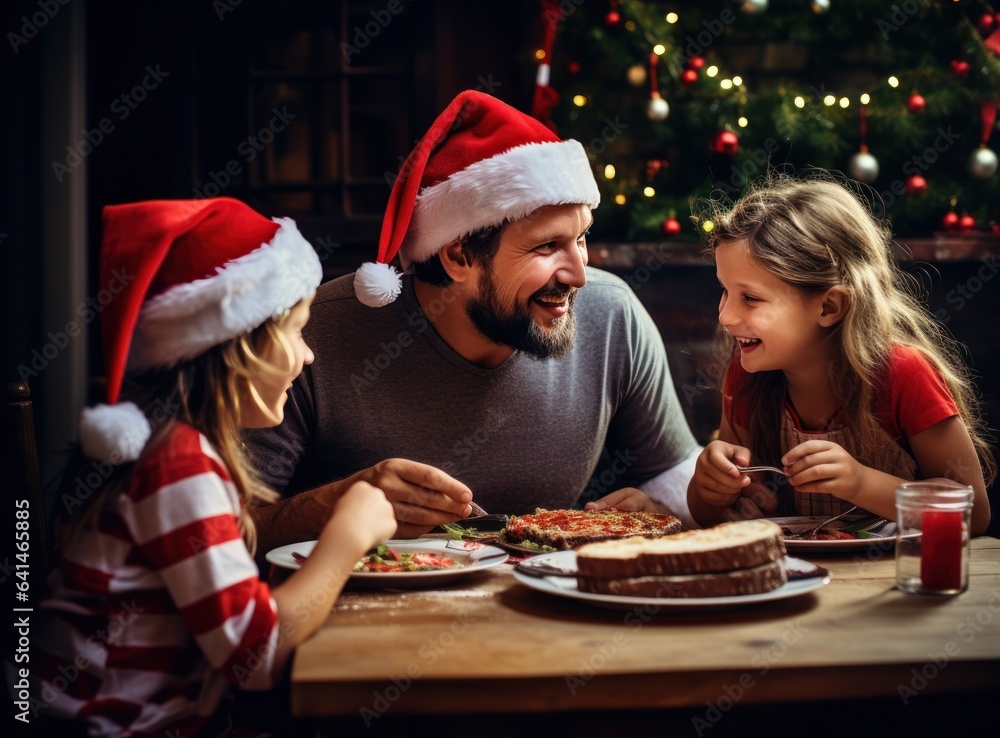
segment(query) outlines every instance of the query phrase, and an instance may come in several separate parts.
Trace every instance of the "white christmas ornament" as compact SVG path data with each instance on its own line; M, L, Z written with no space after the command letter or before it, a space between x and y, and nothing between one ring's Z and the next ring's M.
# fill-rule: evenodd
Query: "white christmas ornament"
M878 176L879 170L878 160L871 154L867 152L857 152L851 159L849 165L849 173L854 179L867 184L874 182Z
M998 156L994 151L984 146L982 146L973 152L969 160L969 171L975 177L981 179L988 179L995 175L998 169Z
M665 120L668 116L670 111L669 104L661 97L652 97L647 106L647 116L650 120L657 121Z

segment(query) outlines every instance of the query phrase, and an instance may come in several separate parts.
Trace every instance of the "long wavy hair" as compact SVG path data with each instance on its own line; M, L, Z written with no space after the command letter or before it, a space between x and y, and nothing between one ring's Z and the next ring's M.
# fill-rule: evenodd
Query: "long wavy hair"
M223 461L243 503L239 519L240 531L251 553L256 549L256 532L250 510L254 506L276 501L279 495L262 483L246 459L240 421L244 402L253 402L261 412L278 422L262 400L253 380L263 375L288 373L295 360L294 350L280 329L292 310L287 310L278 318L269 320L249 333L216 345L204 353L169 370L149 372L131 379L123 389L122 400L134 402L145 413L154 430L143 451L139 461L161 443L175 423L184 422L205 435ZM108 509L127 488L130 476L136 462L117 465L99 488L84 501L76 490L88 488L85 477L95 466L77 449L61 484L59 498L63 503L56 529L58 536L58 552L70 545L86 530L95 525L102 511Z
M879 425L873 402L894 344L918 349L940 374L953 397L977 451L988 485L995 478L996 465L977 402L976 390L961 353L962 348L932 316L923 303L917 279L897 268L892 253L889 225L875 218L849 183L828 172L817 171L798 178L773 170L731 206L719 199L702 202L700 217L711 218L714 226L706 238L706 250L713 263L716 249L723 243L746 242L753 259L784 282L807 293L817 293L839 284L849 294L846 314L829 336L836 357L829 367L829 379L843 410L845 423L858 440L863 462L874 463ZM753 372L730 406L729 424L738 432L730 412L739 401L752 409L745 437L740 439L762 463L773 463L780 458L780 430L786 390L783 371ZM729 363L739 360L733 350L732 340L721 331Z

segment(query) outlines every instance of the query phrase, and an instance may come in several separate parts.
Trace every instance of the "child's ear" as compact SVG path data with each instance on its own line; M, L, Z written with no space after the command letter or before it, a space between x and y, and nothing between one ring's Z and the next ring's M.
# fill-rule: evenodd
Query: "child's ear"
M462 283L468 279L471 270L471 266L463 251L462 244L458 239L439 250L439 257L443 268L453 282Z
M823 298L821 305L821 310L819 322L822 327L832 327L842 320L846 314L849 304L849 294L842 286L835 286L828 289Z

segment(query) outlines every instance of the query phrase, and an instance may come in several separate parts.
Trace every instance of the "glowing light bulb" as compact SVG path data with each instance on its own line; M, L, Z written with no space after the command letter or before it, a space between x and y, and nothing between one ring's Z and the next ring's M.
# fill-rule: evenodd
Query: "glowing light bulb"
M730 90L733 86L733 82L729 79L723 79L720 83L720 87L725 90Z
M805 99L801 96L797 96L794 100L794 105L800 109L805 107Z
M701 227L704 232L709 233L714 229L714 225L713 221L709 220L702 221Z
M733 77L732 81L734 86L738 86L736 87L742 86L743 82L742 78L738 75Z
M616 170L614 165L609 164L605 166L604 173L605 178L610 180L614 178L616 174Z
M652 197L656 194L654 188L650 186L646 186L643 191L643 194L647 197Z
M543 49L539 49L535 51L535 58L539 60L540 60L544 59L546 55L544 50Z
M842 97L839 102L841 108L845 108L849 107L850 102L848 98L846 97Z
M670 24L675 24L679 19L678 13L671 12L666 15L665 20Z
M626 202L626 196L620 193L615 196L614 200L617 205L624 205Z
M860 96L860 103L864 105L866 105L870 103L871 99L870 95L866 93L865 93Z
M891 87L895 88L899 86L899 82L898 78L894 76L890 76L888 79L888 83Z
M656 55L661 56L665 53L666 47L662 44L657 44L653 47L653 51Z
M831 106L835 104L836 100L835 96L831 95L824 96L824 105Z
M714 65L707 67L705 74L709 77L713 78L717 76L719 72L719 68Z
M747 127L748 123L748 119L744 116L741 116L738 120L737 122L740 127Z
M585 106L587 102L587 98L582 95L575 95L573 98L573 102L576 106L581 107Z

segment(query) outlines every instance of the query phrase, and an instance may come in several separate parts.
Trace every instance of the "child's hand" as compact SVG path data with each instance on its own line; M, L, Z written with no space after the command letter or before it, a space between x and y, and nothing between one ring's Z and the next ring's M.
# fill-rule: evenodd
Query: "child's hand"
M852 500L861 488L866 467L856 460L840 445L832 442L815 440L805 442L791 449L781 460L787 474L789 483L799 492L810 493L827 493L845 500Z
M338 527L341 531L349 529L356 538L360 536L360 550L367 550L394 536L397 528L397 523L392 506L381 489L364 482L356 482L349 487L336 504L329 524Z
M750 452L747 448L721 441L711 441L698 457L692 482L698 494L703 501L714 507L724 507L733 503L739 495L742 489L751 483L750 477L739 472L736 465L747 466L750 460Z

